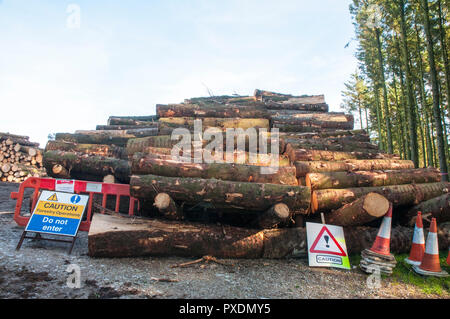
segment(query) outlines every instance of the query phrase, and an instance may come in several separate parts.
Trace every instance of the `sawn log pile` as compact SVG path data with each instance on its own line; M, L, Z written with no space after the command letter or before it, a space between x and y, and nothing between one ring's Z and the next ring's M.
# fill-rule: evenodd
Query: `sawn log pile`
M37 143L30 141L28 136L18 135L0 132L0 180L3 182L12 182L19 183L30 177L39 177L46 176L46 172L42 165L43 160L42 151L39 147L39 143Z
M433 168L414 168L412 161L402 160L396 155L381 152L364 130L354 130L353 115L329 111L323 95L313 96L296 96L256 90L253 96L226 96L191 98L179 104L156 105L156 116L111 116L105 125L98 125L95 130L56 134L55 140L48 142L44 155L44 166L50 176L110 182L129 183L131 195L140 200L141 214L158 220L158 228L163 229L166 253L157 250L154 254L202 255L194 252L196 245L189 246L189 253L170 245L181 245L175 237L179 233L169 230L174 227L180 228L184 240L194 239L201 224L202 232L216 232L217 222L236 230L224 231L227 243L217 255L232 257L248 256L239 252L232 244L235 240L250 249L257 232L245 242L239 229L261 229L303 227L306 220L317 221L320 212L334 224L348 227L376 226L389 202L393 204L396 225L410 227L413 214L423 202L424 207L440 211L431 214L448 222L448 207L440 207L448 198L450 184L440 182L439 171ZM92 256L118 256L131 255L99 242L110 237L120 238L121 231L114 228L115 218L102 220L102 227L97 227L91 237L90 252ZM128 251L136 251L139 240L139 250L151 255L154 243L141 241L139 236L131 236L132 227L127 226L123 233L123 238L129 238ZM215 141L215 133L222 132L225 137L230 129L243 129L232 140ZM180 147L180 137L175 137L181 128L191 139L189 145ZM252 128L258 133L258 141L255 146L247 134ZM214 254L214 247L201 247L201 251ZM241 137L246 149L235 149ZM280 131L278 138L271 129L276 128ZM199 132L196 121L201 119L201 127ZM216 160L212 163L205 160L211 157Z

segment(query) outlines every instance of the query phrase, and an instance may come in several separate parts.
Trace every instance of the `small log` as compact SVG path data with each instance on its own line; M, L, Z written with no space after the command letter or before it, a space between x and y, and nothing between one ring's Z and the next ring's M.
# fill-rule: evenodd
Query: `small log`
M277 226L281 223L289 221L291 217L290 213L289 208L286 204L282 203L277 203L269 209L263 214L258 217L257 224L260 228L264 229L273 228Z
M103 179L103 183L110 183L112 184L116 182L115 176L111 174L104 176Z
M69 171L63 166L59 164L55 164L52 168L52 175L55 177L65 179L70 179L71 177Z
M385 215L389 209L390 203L386 198L376 193L369 193L351 203L345 205L339 209L331 213L326 215L327 223L340 226L360 226L372 221Z
M158 210L166 219L173 220L181 220L183 216L182 213L173 200L167 193L161 193L157 194L154 200L154 205Z
M442 182L438 183L417 184L405 185L400 185L376 187L367 187L340 189L328 189L316 190L312 192L311 203L311 210L313 213L318 212L326 212L339 208L345 204L350 203L362 196L371 192L375 192L387 198L395 207L402 206L409 206L416 205L424 201L449 193L450 189L450 183Z
M10 171L11 167L11 165L6 163L5 165L4 163L1 167L1 171L4 173L8 173Z

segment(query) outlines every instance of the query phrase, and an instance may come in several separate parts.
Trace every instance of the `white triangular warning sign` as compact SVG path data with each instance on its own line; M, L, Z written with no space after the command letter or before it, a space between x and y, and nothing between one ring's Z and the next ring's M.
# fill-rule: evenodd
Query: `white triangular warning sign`
M54 194L50 196L47 200L50 201L58 201L58 199L56 193L54 193Z
M310 253L321 253L334 255L341 256L346 256L346 253L326 226L323 226L320 232L319 232L310 249Z

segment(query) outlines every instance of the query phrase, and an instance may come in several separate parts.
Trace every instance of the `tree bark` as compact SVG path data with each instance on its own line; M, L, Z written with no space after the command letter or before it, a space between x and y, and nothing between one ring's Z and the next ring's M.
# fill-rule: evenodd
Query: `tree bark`
M201 120L202 132L209 128L218 128L224 132L227 128L232 128L234 129L241 128L245 130L249 128L254 128L256 129L261 128L270 129L269 120L264 118L219 118L205 117L198 119L191 117L162 117L159 119L160 125L160 132L163 131L166 126L170 129L179 127L186 128L192 132L194 131L194 120Z
M440 175L438 170L434 168L418 168L420 169L397 170L384 171L380 170L376 171L364 171L342 172L334 172L308 173L306 176L306 186L310 187L314 190L320 189L335 188L369 187L374 186L382 186L408 184L432 183L440 181Z
M422 0L422 6L424 9L424 25L426 37L427 50L430 69L430 73L432 89L433 103L433 116L436 129L436 138L439 162L440 169L442 174L442 181L449 181L448 173L448 169L446 157L446 152L444 140L444 136L440 106L439 83L437 77L437 73L434 53L433 42L429 17L428 0Z
M428 227L430 223L432 217L436 218L438 224L450 221L450 193L449 193L433 198L423 202L410 209L404 218L407 224L412 227L414 226L417 214L418 211L422 212L424 216L431 214L431 216L427 216L427 218L424 218L424 223L425 227Z
M305 256L307 252L306 229L302 227L277 229L258 230L221 225L209 225L181 222L143 219L130 223L128 218L98 214L94 214L88 237L88 253L90 257L118 257L163 256L200 257L209 255L219 258L266 258L275 259L291 257ZM344 229L348 254L358 254L363 250L371 247L378 233L378 228L364 227L349 227ZM390 250L394 253L408 253L411 248L411 239L413 235L413 228L399 227L393 227L391 233ZM438 234L439 247L446 250L450 242L448 231L439 229Z
M126 159L127 157L126 151L124 147L115 146L113 145L91 144L81 144L70 142L61 141L48 141L45 150L48 151L59 151L74 152L82 154L95 155L109 157L115 157L123 159Z
M156 115L152 115L150 116L110 116L107 122L107 125L125 125L142 126L149 125L153 123L158 120L158 116Z
M127 183L129 182L131 173L130 170L130 166L128 161L114 158L99 156L88 156L75 153L59 151L48 151L44 153L44 165L49 175L53 176L53 167L58 164L62 166L69 172L71 177L82 176L84 174L98 176L102 178L107 175L111 174L115 176L119 181Z
M358 226L363 225L383 216L387 213L390 206L389 201L384 197L376 193L369 193L351 203L347 204L336 210L326 215L326 222L333 225L344 226Z
M353 130L354 120L353 115L347 115L327 113L308 113L306 114L298 114L295 116L272 116L272 125L274 128L278 128L283 132L307 132L316 131L321 129L334 130Z
M292 148L288 143L285 154L289 157L292 162L299 161L340 161L354 159L358 160L367 159L395 159L394 155L375 152L364 151L346 152L334 151L318 150L314 150L300 149Z
M309 207L311 194L309 188L300 186L294 186L270 184L224 181L213 179L187 178L167 177L151 175L133 175L130 182L130 192L133 197L153 200L157 193L164 192L176 201L183 202L187 204L196 205L200 203L207 203L211 204L218 209L229 209L235 211L265 211L275 204L281 202L285 203L294 214L307 214Z
M152 127L150 128L139 128L123 130L79 130L75 131L75 134L93 135L110 136L116 136L131 137L129 136L136 137L141 137L154 136L158 135L158 128L156 127Z
M379 187L365 187L341 189L330 189L316 190L312 192L311 205L311 209L313 213L318 212L325 212L340 208L342 206L353 201L362 196L371 192L375 192L386 197L389 201L393 203L394 207L403 206L410 206L419 204L419 203L447 193L450 191L450 183L441 182L437 183L385 186Z
M407 160L383 159L377 159L371 160L357 160L335 161L295 161L294 164L296 171L297 177L303 177L310 173L337 172L341 171L345 172L352 171L361 171L384 170L397 170L410 169L414 168L414 162Z
M333 131L309 132L303 133L287 132L283 132L279 133L280 138L285 139L290 139L288 138L296 139L300 139L323 138L345 138L349 140L354 140L364 142L370 142L370 138L366 131L367 130L335 130Z
M162 159L151 155L135 154L132 160L132 173L139 175L150 174L171 177L185 177L209 179L212 178L231 181L266 183L289 185L298 185L294 166L268 167L253 165L226 163L193 163L180 160L166 159Z
M193 104L170 104L166 105L158 104L156 106L156 112L160 118L169 117L184 117L209 118L207 117L216 118L269 118L270 116L265 106L249 103L247 105L229 104L220 104L212 102L201 102Z
M108 130L127 130L140 129L157 128L159 123L157 122L147 122L143 125L98 125L96 126L96 130L101 130L99 131Z
M101 144L121 146L126 146L128 141L128 140L137 138L133 135L121 136L114 136L106 134L82 134L60 133L56 133L55 138L56 141L62 141L81 144Z
M290 148L297 148L315 150L340 151L345 151L349 152L358 151L368 151L379 152L378 146L374 144L366 142L361 142L349 141L334 139L300 139L296 140L290 139L284 139L285 144L290 144Z

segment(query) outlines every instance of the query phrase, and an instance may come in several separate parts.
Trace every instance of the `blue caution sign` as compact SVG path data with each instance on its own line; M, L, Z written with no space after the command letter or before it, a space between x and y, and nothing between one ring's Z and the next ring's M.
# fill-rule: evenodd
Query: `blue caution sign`
M48 191L42 191L34 210L25 230L28 231L52 234L58 235L75 236L77 233L89 196Z

